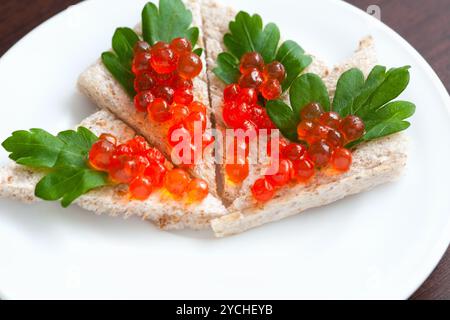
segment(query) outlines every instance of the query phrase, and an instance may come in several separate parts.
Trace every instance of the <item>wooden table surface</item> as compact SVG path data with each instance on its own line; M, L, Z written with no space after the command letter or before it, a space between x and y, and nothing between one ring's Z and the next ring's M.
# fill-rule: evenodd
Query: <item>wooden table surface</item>
M365 11L371 5L377 5L381 10L381 20L390 26L411 43L425 58L429 62L440 77L449 91L450 88L450 0L346 0ZM2 16L0 23L0 57L15 43L33 28L50 17L71 5L80 2L79 0L1 0L0 9ZM416 299L450 299L450 248L439 265L428 279L411 298Z

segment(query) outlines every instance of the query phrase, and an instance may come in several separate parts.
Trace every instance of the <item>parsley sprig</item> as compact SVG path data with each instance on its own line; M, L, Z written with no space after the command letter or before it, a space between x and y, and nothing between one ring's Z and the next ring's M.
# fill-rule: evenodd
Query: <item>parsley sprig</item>
M292 83L305 68L311 64L312 60L296 42L290 40L283 42L279 47L280 37L280 33L279 29L274 23L270 23L264 26L262 19L258 14L251 15L242 11L236 15L235 20L230 22L229 27L229 33L224 35L224 43L228 51L219 54L217 61L217 67L213 70L214 74L227 84L233 83L237 82L240 75L239 70L239 60L246 52L260 52L266 64L276 60L282 63L286 70L287 76L282 85L283 91L287 90Z
M181 0L160 0L159 7L150 2L145 5L142 11L142 38L151 45L159 41L169 42L175 38L180 37L185 37L191 42L193 49L197 43L199 35L199 29L196 27L190 27L192 23L192 13L185 6ZM140 38L133 29L122 27L116 29L112 39L112 51L102 53L102 62L113 76L122 86L131 98L136 94L133 83L135 77L131 70L131 66L133 58L133 47ZM197 48L193 51L200 56L203 50L201 48Z
M331 104L329 94L325 85L319 76L310 73L301 75L293 82L289 91L290 105L280 100L269 101L266 106L267 112L274 123L287 138L293 141L298 141L296 129L300 121L300 112L304 106L312 102L319 102L326 111L332 110L344 117L351 114L356 115L364 121L366 128L366 134L360 139L350 144L349 147L353 147L363 142L383 137L407 129L411 124L406 120L414 114L416 105L407 101L394 101L406 88L410 79L409 66L387 70L385 66L377 66L372 69L366 80L361 70L354 68L343 73L338 80L335 95Z
M17 163L31 168L43 170L46 174L35 187L35 195L40 198L46 200L61 200L62 207L67 207L77 198L91 190L108 184L107 174L91 169L87 164L88 155L92 145L98 139L89 129L80 126L76 131L70 130L61 132L55 136L42 129L31 129L28 131L23 130L14 132L2 144L5 150L10 152L9 158L13 160Z

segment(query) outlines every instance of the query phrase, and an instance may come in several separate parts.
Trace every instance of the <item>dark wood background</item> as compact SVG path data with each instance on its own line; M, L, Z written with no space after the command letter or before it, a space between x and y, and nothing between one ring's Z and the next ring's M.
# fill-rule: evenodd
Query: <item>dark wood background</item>
M448 90L450 90L450 0L346 0L365 11L369 5L378 5L381 10L381 19L409 41L425 58L439 75ZM0 56L4 54L11 46L37 25L69 6L81 2L78 0L1 0L0 5L1 18L0 23ZM439 265L429 278L411 298L416 299L450 299L450 248Z

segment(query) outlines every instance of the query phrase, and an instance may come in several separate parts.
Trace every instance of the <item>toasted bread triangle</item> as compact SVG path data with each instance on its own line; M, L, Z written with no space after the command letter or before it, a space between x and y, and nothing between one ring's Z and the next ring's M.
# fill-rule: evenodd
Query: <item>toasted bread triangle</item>
M171 147L168 142L167 138L168 124L156 123L147 118L147 114L137 111L132 100L121 86L114 78L105 67L101 61L98 61L79 76L78 86L82 92L86 95L100 108L108 110L130 126L137 132L142 135L153 145L163 152L168 159L170 159ZM189 169L192 175L206 180L213 195L217 195L216 178L216 168L214 159L212 153L212 148L207 148L203 159L191 169ZM208 110L208 120L207 129L212 128L213 124L209 100L207 79L206 74L206 68L203 69L199 76L194 79L194 96L195 100L204 103ZM199 47L204 47L203 42L202 29L203 31L199 1L191 0L186 2L186 6L191 10L193 17L193 25L199 27L200 33L198 44ZM139 25L136 30L139 34L141 29ZM206 64L203 54L203 64Z
M217 189L224 190L222 194L226 204L231 204L228 209L233 212L212 221L212 227L217 236L225 236L242 232L249 229L299 213L309 208L322 206L338 200L347 196L368 190L380 184L391 181L399 176L406 162L406 143L403 134L398 134L389 137L368 143L359 147L353 154L354 161L350 171L342 175L330 176L319 173L312 181L305 185L294 185L278 190L275 198L263 205L256 203L251 194L250 187L267 169L261 162L250 166L250 173L247 179L240 185L234 185L226 181L223 165L219 170L224 184ZM229 21L233 20L236 13L234 9L220 4L213 0L203 0L202 12L204 18L203 22L207 55L207 62L211 101L217 123L217 128L226 128L221 116L222 110L222 98L225 84L213 74L213 70L216 66L217 56L226 49L223 43L223 36L228 30ZM313 56L313 62L304 72L311 72L320 76L325 83L332 99L334 95L336 84L340 75L347 70L354 67L361 69L366 76L376 64L376 57L373 38L368 37L361 40L358 48L350 58L330 70L325 63Z
M178 200L171 199L169 195L162 191L153 193L150 198L144 201L134 200L129 199L125 186L111 186L93 190L77 199L74 203L81 207L97 214L104 214L123 217L136 216L153 222L162 229L180 229L184 228L201 229L208 228L211 219L224 215L226 211L220 201L210 194L199 204L186 204ZM34 196L34 187L42 177L44 173L14 164L0 168L0 197L7 197L30 203L41 200ZM96 134L111 133L118 137L118 140L123 142L134 137L135 132L112 114L106 111L99 111L84 120L80 125L88 128ZM167 163L167 167L171 167L171 163Z
M209 84L209 90L211 105L216 121L216 128L224 132L226 127L222 117L223 94L226 84L214 75L213 70L217 65L217 61L218 55L226 50L223 41L224 34L228 32L228 26L230 21L234 20L237 11L233 8L223 5L211 0L203 0L201 10L202 10L204 33L204 40L206 51L207 72ZM223 198L224 203L228 206L236 199L247 194L252 182L252 177L259 177L261 174L262 166L257 164L249 166L249 178L241 184L235 184L226 179L224 165L219 165L217 178L219 195ZM311 72L315 73L324 79L328 76L330 72L326 64L321 60L313 56L313 63L303 72ZM249 162L254 163L255 155L249 154ZM284 98L287 99L287 93Z

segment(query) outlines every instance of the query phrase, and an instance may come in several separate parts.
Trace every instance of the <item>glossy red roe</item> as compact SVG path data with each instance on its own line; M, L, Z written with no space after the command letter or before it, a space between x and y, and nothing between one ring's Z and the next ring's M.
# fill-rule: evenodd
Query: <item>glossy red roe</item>
M264 71L264 76L268 79L275 79L279 81L280 84L284 81L286 73L284 66L280 62L276 61L273 61L265 66Z
M148 108L148 107L153 101L155 97L154 96L151 91L142 91L137 94L134 98L134 104L137 111L142 112L146 112Z
M191 89L193 88L193 84L192 80L188 79L185 79L177 75L173 80L173 85L174 89L178 89L183 88Z
M189 108L190 112L198 112L203 113L206 117L207 110L206 106L202 103L198 101L193 101L193 102L189 104Z
M163 182L165 175L167 171L166 167L162 164L158 162L150 162L149 166L145 169L144 174L151 182L153 186L157 188L161 188L163 186Z
M155 86L155 81L152 76L151 73L147 72L143 72L139 74L135 77L134 84L134 88L136 92L138 92L150 90Z
M307 141L308 136L310 135L314 127L314 122L310 120L305 120L301 121L297 128L297 130L298 138L301 140Z
M152 67L157 73L164 74L171 73L177 69L177 58L173 50L169 48L160 48L152 51L150 62Z
M308 180L313 177L315 172L314 164L308 157L304 157L300 159L293 162L293 175L296 180L300 182L304 182Z
M264 108L257 104L253 104L255 105L250 106L249 115L249 120L250 120L257 125L256 126L260 129L275 129L275 126L270 118L267 113L265 108Z
M130 140L129 140L127 144L130 149L132 152L137 154L142 155L146 154L150 148L149 144L148 143L143 136L137 136Z
M362 137L364 134L365 129L365 125L363 121L358 117L354 115L349 115L342 120L341 125L341 132L342 132L347 143L350 142L355 141Z
M341 124L341 119L338 113L334 112L330 111L332 112L326 112L320 115L319 119L319 123L325 126L335 129L339 129Z
M176 89L174 93L173 100L176 104L177 103L185 105L188 105L193 102L194 97L193 94L192 89L186 88L178 88L180 89Z
M268 100L274 100L280 97L282 90L280 83L277 79L269 79L263 83L260 88L261 93L264 98Z
M344 142L344 139L340 131L334 129L330 129L328 132L326 140L333 148L339 147L343 146Z
M235 102L226 102L224 105L222 114L224 120L227 125L228 126L232 128L237 128L241 127L245 119L249 118L248 117L249 108L251 108L246 104L238 104Z
M160 98L164 100L169 104L173 104L174 94L175 93L173 88L169 86L161 86L152 91L154 92L153 93L156 98Z
M291 160L285 159L281 159L279 162L279 167L276 173L272 175L267 175L266 178L274 187L281 187L285 185L290 181L293 164L292 164Z
M225 171L228 179L233 182L236 183L240 183L242 182L248 177L249 173L249 166L248 162L243 162L245 163L230 163L225 165Z
M138 176L140 172L139 173L140 168L137 163L133 156L127 155L122 155L120 156L113 156L110 163L109 168L109 173L111 178L114 182L119 183L129 184L134 178Z
M192 79L199 75L203 67L202 61L201 60L199 56L198 57L195 53L189 52L191 53L186 53L180 56L178 63L178 74L183 78L188 79Z
M144 176L141 176L136 178L130 183L129 188L130 194L133 199L142 200L146 200L150 196L154 189L150 179Z
M164 164L165 162L165 158L164 156L158 149L150 147L145 154L147 158L150 162L157 162L161 164Z
M89 162L91 166L98 170L102 170L103 171L107 170L110 164L115 148L115 144L105 139L101 139L92 145L89 155Z
M264 177L255 181L255 182L251 188L251 191L254 198L259 202L266 202L272 199L275 193L275 189L271 183L265 178Z
M208 193L208 185L205 180L197 178L190 181L187 187L187 191L188 199L191 202L199 202L203 200L207 197Z
M331 158L332 152L332 147L324 140L320 140L315 142L309 147L308 153L310 156L315 165L319 167L325 167L329 162Z
M303 157L306 151L306 147L300 144L292 143L288 145L282 150L282 153L283 157L292 161L294 161L298 160Z
M314 103L310 103L303 107L300 113L300 116L301 120L314 120L318 118L322 115L323 111L323 110L322 106L318 103L312 102Z
M255 69L251 69L242 74L239 80L239 83L240 87L245 88L258 88L262 85L263 81L262 73L259 70Z
M240 72L243 74L253 69L256 69L260 71L263 71L264 65L264 60L262 56L257 52L249 52L244 54L241 58L240 63Z
M99 136L99 140L104 140L108 141L114 145L115 147L117 144L117 139L114 135L105 133L103 133Z
M164 180L164 185L167 190L171 193L176 196L182 196L186 191L190 181L190 178L188 174L184 170L180 169L174 169L166 173Z
M223 95L225 103L226 102L233 102L237 99L241 89L238 84L231 84L225 87Z
M344 172L349 170L350 167L352 162L352 156L351 152L347 149L343 148L338 148L334 150L331 160L331 164L332 166L335 170Z
M186 128L189 132L194 133L195 127L196 124L202 131L202 132L206 129L207 121L206 117L203 113L199 112L191 112L188 117L187 116L183 122L183 123Z
M135 55L132 64L132 72L137 75L138 74L142 72L146 72L150 70L151 66L150 65L150 61L151 57L150 53L146 52L142 52Z
M190 53L188 52L192 51L192 46L190 42L185 38L176 38L172 40L170 44L170 48L178 55L184 54L185 53Z
M174 123L178 123L182 121L189 115L190 111L188 107L186 105L174 102L171 106L170 109L171 114L172 112L172 119Z
M245 104L253 105L257 103L258 99L258 92L253 88L241 88L239 92L237 98L235 99L238 104L247 103Z
M149 114L150 114L152 119L157 122L165 122L171 119L172 115L169 104L168 105L167 101L161 98L157 98L149 105L148 110Z

